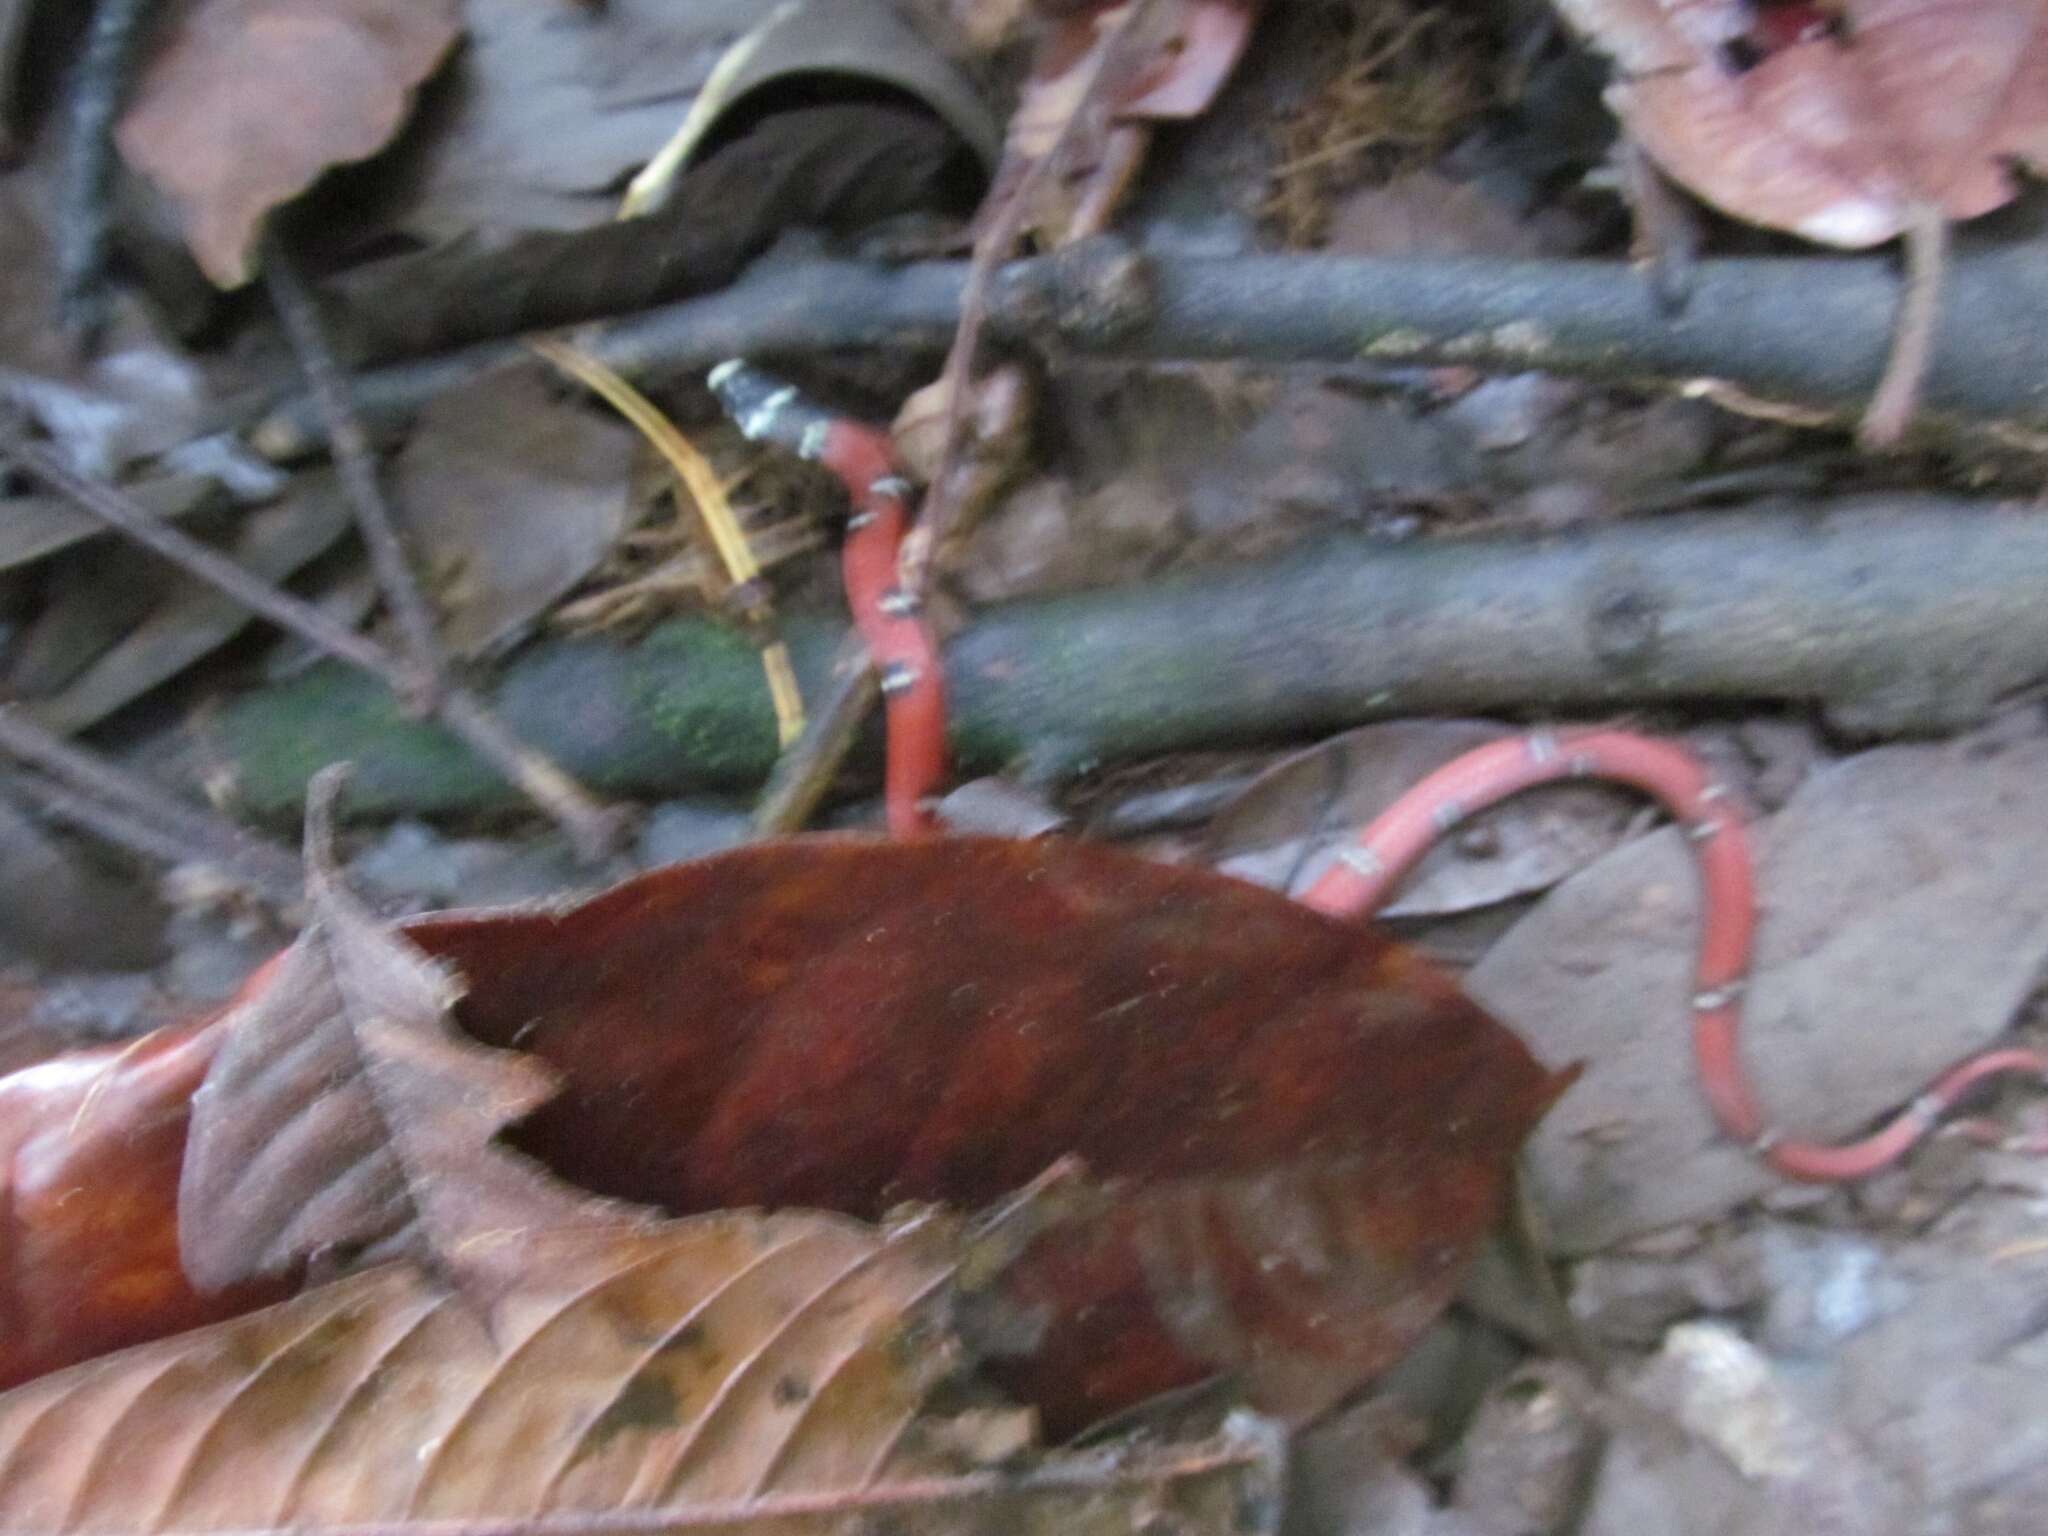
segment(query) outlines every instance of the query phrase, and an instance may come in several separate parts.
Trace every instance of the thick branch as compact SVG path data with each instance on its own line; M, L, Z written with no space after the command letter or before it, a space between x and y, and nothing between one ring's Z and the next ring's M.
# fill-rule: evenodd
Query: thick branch
M1648 283L1617 262L1285 255L1214 258L1155 255L1142 262L1144 293L1134 293L1127 246L1104 240L1001 268L990 288L989 332L1015 343L1134 358L1236 358L1274 362L1456 363L1650 382L1726 381L1744 390L1851 415L1863 407L1884 371L1899 299L1899 275L1888 258L1782 258L1701 262L1683 312L1667 315ZM628 377L704 367L730 355L760 358L849 347L943 348L958 319L966 269L958 263L891 268L844 262L765 263L728 290L625 318L596 330L586 349ZM2048 244L2020 241L1959 254L1950 267L1926 382L1924 408L1938 415L2048 430ZM385 422L405 417L442 390L523 354L502 342L359 376L359 405ZM317 427L305 402L291 401L265 423L266 443L284 450L317 442Z
M1640 520L1568 537L1417 543L1334 542L1297 557L1198 573L1155 586L993 606L946 653L956 759L964 772L1021 760L1048 778L1104 761L1225 744L1312 736L1372 718L1437 712L1600 713L1653 703L1774 701L1823 706L1839 729L1870 735L1950 729L1980 717L2003 695L2048 676L2048 515L1952 501L1887 497L1818 512L1751 511ZM667 624L635 648L590 641L541 645L510 667L496 700L509 724L598 789L646 794L758 784L777 756L774 716L751 644L707 620ZM375 686L326 668L295 683L244 697L222 713L217 736L252 810L288 813L310 774L329 760L354 759L358 810L482 810L504 802L504 784L437 729L405 722ZM839 625L792 617L785 627L808 692L820 696Z

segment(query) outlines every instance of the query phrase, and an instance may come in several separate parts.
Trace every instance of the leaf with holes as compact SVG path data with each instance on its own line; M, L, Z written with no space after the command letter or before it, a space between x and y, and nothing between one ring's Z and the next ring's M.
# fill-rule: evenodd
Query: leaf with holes
M776 1530L1064 1530L1084 1510L1132 1530L1147 1507L1210 1536L1271 1530L1278 1503L1274 1446L1246 1433L1139 1457L1061 1457L1020 1475L985 1471L984 1464L1030 1446L1029 1428L1012 1413L932 1414L924 1400L963 1364L941 1306L964 1247L951 1224L928 1216L885 1230L818 1213L708 1216L635 1230L547 1232L529 1242L527 1279L480 1315L408 1264L381 1266L246 1317L47 1377L0 1397L0 1527L15 1532L406 1530L412 1522L487 1521L503 1531L589 1531L591 1515L645 1510L670 1523Z
M1933 204L1951 220L1975 217L2015 197L2014 163L2038 169L2048 162L2048 14L2037 0L1632 0L1555 0L1568 22L1614 59L1616 75L1608 100L1644 149L1678 181L1732 215L1831 245L1858 248L1889 240L1911 225L1916 204Z
M293 1272L309 1260L365 1261L405 1254L486 1295L522 1278L533 1231L621 1221L620 1209L574 1195L529 1162L491 1145L498 1132L552 1096L554 1077L531 1057L479 1045L452 1026L449 1010L462 989L455 976L370 915L345 889L332 863L328 825L340 770L327 770L309 792L307 848L308 922L257 994L222 1020L225 1040L196 1095L179 1193L180 1249L186 1273L204 1290Z
M189 247L209 277L223 287L239 286L253 275L253 254L269 213L309 188L328 168L368 158L388 142L409 114L414 92L437 68L461 33L460 0L189 0L167 23L117 127L117 143L126 162L154 182L177 207Z

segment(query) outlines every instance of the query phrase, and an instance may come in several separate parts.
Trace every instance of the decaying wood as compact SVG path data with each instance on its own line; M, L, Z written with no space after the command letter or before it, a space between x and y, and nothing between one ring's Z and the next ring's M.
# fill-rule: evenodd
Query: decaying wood
M2048 519L2031 510L1928 498L1861 498L1824 511L1756 509L1644 520L1563 537L1416 542L1337 541L1291 557L1197 573L1146 588L992 605L946 651L955 761L963 773L1020 761L1050 780L1105 761L1240 742L1310 737L1370 719L1437 712L1594 713L1676 702L1781 702L1822 707L1836 728L1865 736L1951 729L1984 715L2003 695L2048 677ZM602 790L646 794L758 784L777 755L773 712L746 638L705 619L667 624L635 647L586 640L539 646L508 669L496 699L509 724ZM238 700L220 715L215 735L251 811L290 814L309 775L331 760L356 761L356 809L442 811L502 806L505 787L439 730L402 721L381 689L330 668ZM792 614L787 631L805 688L820 695L841 624Z

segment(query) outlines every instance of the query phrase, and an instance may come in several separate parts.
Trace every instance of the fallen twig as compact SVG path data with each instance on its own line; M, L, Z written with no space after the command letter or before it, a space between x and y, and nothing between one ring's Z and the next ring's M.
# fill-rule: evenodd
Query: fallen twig
M336 621L324 610L254 576L231 559L152 514L122 488L81 475L54 449L16 434L0 442L0 452L49 489L151 551L236 599L247 608L324 652L381 677L396 690L404 678L396 662L376 642Z
M467 342L618 314L726 285L786 227L853 231L898 214L945 206L947 170L959 147L951 130L928 113L901 105L872 102L829 102L769 114L735 141L721 146L685 172L668 207L577 231L528 231L506 238L463 240L355 270L322 289L321 299L340 312L336 332L358 364L438 351Z
M966 440L967 400L980 357L983 329L988 319L989 285L997 266L1013 257L1046 184L1067 170L1077 148L1106 110L1106 103L1129 83L1159 0L1141 0L1117 24L1118 31L1101 50L1050 145L1005 186L1002 170L1013 164L1014 143L996 177L998 200L972 251L961 296L957 328L939 379L943 415L939 449L921 519L921 547L932 550L947 540L958 510L957 469ZM913 557L907 585L919 596L926 590L931 562Z
M1221 258L1155 254L1130 264L1145 281L1102 296L1105 251L1132 252L1110 239L998 268L990 284L988 331L1009 343L1129 358L1320 362L1453 363L1682 386L1715 381L1852 419L1870 397L1890 353L1900 294L1893 264L1878 257L1715 260L1696 264L1684 312L1669 315L1650 286L1616 261L1279 255ZM769 261L728 289L593 328L578 344L626 377L706 367L728 356L764 358L842 348L944 349L960 316L967 269L956 262L890 268L866 263ZM2048 243L2020 241L1959 252L1949 266L1922 397L1923 416L2047 433ZM526 356L517 344L496 343L357 376L358 405L377 422L399 422L443 391ZM240 423L260 422L257 445L283 458L320 441L307 401L248 403L229 412Z
M378 480L375 452L349 398L347 384L329 346L318 312L281 240L268 240L263 259L264 280L332 447L336 467L385 602L397 626L408 675L402 691L409 706L424 715L433 711L447 682L448 662L433 615L415 578Z
M612 850L621 831L620 818L596 802L570 776L520 741L475 695L456 682L433 615L414 575L378 481L375 452L349 397L348 384L331 350L317 309L280 240L267 243L263 268L274 305L302 368L384 599L398 626L403 656L386 674L411 712L437 715L471 747L495 765L565 829L583 856L594 861Z
M143 510L121 488L78 475L50 446L16 436L0 439L0 455L84 510L325 653L377 679L396 696L403 696L413 683L413 670L370 638L338 622L318 606L260 580L207 545ZM579 818L570 827L580 849L594 859L616 842L617 819L595 803L566 775L517 742L464 687L444 689L438 705L439 718L484 761L521 788L551 795L564 820Z
M1466 712L1594 713L1676 702L1781 702L1822 707L1839 730L1869 736L1954 729L1983 717L2001 697L2048 677L2048 516L2026 510L1932 498L1866 498L1824 511L1726 511L1638 520L1567 536L1415 542L1333 540L1293 556L1193 573L1149 586L990 606L945 649L952 755L966 774L1022 760L1045 781L1115 760L1232 744L1312 737L1377 717ZM541 644L508 667L496 700L514 727L612 793L755 786L776 761L774 722L752 650L712 620L679 619L635 646L589 641ZM356 759L356 809L428 812L502 804L502 790L436 731L404 723L378 694L325 670L231 702L216 721L215 738L253 810L288 815L312 760ZM823 697L844 623L792 612L784 626L808 696Z
M152 0L97 0L71 86L61 214L58 222L59 322L78 345L91 346L104 322L106 309L105 278L112 223L112 195L116 166L114 127L145 38Z
M803 829L829 797L840 770L852 754L861 732L881 695L878 678L862 639L850 633L831 663L829 691L812 705L804 730L778 757L752 813L751 826L757 836L780 836Z
M899 838L934 830L927 799L936 793L946 768L943 674L921 601L903 586L898 562L909 524L909 483L900 475L888 433L824 410L778 379L735 359L711 371L710 385L748 438L771 442L821 464L841 481L852 505L841 562L847 599L887 712L888 742L885 797L889 830ZM834 734L828 741L858 730L863 692L855 686L836 690ZM814 773L828 781L838 760L821 749Z
M19 706L0 705L0 752L39 772L17 772L13 781L47 811L143 856L175 863L208 863L245 885L272 906L283 907L296 903L304 884L297 857L240 826L42 728Z
M1939 207L1925 204L1916 207L1914 220L1905 233L1905 269L1892 351L1859 428L1859 438L1866 447L1890 447L1903 437L1914 416L1939 317L1950 234L1949 219Z
M798 831L823 802L856 743L868 714L884 693L866 639L850 635L832 664L830 694L793 743L784 736L784 750L755 809L753 825L761 836ZM972 455L957 461L947 479L955 515L949 531L954 540L964 534L1021 461L1028 435L1032 401L1030 382L1016 366L1008 364L971 387L975 400ZM849 522L848 555L860 554L874 541L874 531L859 531L879 520L859 466L843 455L837 464L827 450L833 442L864 444L863 460L890 453L890 443L881 433L838 419L814 446L841 477L857 510ZM812 447L802 429L775 431L779 410L758 411L758 400L774 385L752 370L723 364L712 373L714 389L750 435L769 434L802 454ZM852 601L856 562L872 570L871 587L892 586L891 599L909 615L925 608L901 574L908 548L889 544L885 554L848 563L848 592ZM942 385L932 387L949 401L956 397ZM932 760L943 758L943 745L933 745ZM923 546L946 553L946 544ZM808 405L791 417L810 413Z

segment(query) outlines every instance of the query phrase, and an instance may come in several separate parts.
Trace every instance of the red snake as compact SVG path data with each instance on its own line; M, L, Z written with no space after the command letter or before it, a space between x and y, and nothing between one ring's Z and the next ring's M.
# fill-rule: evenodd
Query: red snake
M1702 896L1701 930L1690 1001L1693 1053L1703 1095L1720 1129L1786 1177L1816 1183L1861 1179L1893 1163L1926 1135L1965 1094L1989 1077L2018 1072L2048 1079L2048 1053L2016 1047L1988 1050L1949 1068L1880 1130L1840 1145L1794 1139L1769 1122L1743 1067L1738 1049L1742 1002L1752 963L1755 905L1753 864L1742 810L1695 756L1675 744L1612 728L1524 734L1470 751L1424 778L1348 842L1301 900L1316 910L1340 916L1372 915L1435 842L1469 816L1532 787L1564 779L1594 778L1629 786L1660 804L1685 832L1695 855ZM711 386L748 437L774 442L822 464L842 482L853 504L842 561L849 606L881 677L886 715L885 808L891 835L910 836L937 830L929 805L946 773L943 679L935 641L898 579L898 555L909 526L909 486L897 470L887 432L830 413L751 365L733 360L712 371ZM2048 1132L2008 1139L1986 1121L1959 1124L1963 1133L2033 1152L2048 1152Z

